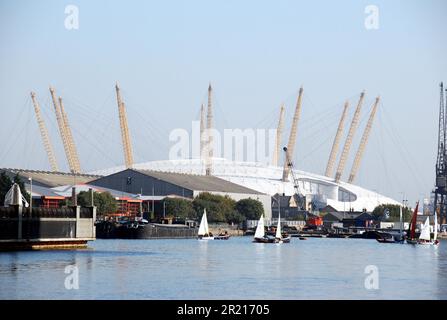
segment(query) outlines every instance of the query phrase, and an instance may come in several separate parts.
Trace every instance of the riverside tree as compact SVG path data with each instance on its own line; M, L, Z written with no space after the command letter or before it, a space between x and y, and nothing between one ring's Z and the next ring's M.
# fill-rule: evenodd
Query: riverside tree
M166 198L164 201L167 215L172 216L176 219L180 220L193 219L197 219L197 214L193 206L192 201L184 199L178 198Z
M225 222L238 224L247 220L257 220L264 212L263 206L261 202L257 200L249 198L247 199L242 199L237 202L228 196L216 195L205 192L198 195L194 200L192 204L194 209L197 213L199 220L203 213L203 211L206 207L208 222Z
M399 222L400 216L400 206L392 204L382 204L373 209L372 215L375 220L390 222ZM409 208L403 206L402 211L403 221L408 223L411 219L412 213Z
M193 201L193 206L199 217L201 217L205 208L206 208L207 212L207 217L209 222L227 222L236 218L235 209L235 201L228 196L216 195L207 192L203 192L198 195Z
M262 203L258 200L249 198L247 199L242 199L237 202L236 203L236 209L244 219L245 220L258 220L264 212L264 209Z
M117 202L115 198L108 192L98 192L94 191L93 194L94 204L97 208L97 215L104 215L117 212L118 207ZM81 191L78 195L77 199L78 205L83 206L91 206L90 195L90 191Z

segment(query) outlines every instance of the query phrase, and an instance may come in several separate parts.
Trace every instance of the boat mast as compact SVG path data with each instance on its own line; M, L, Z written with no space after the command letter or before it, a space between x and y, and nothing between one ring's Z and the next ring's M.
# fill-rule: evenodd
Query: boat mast
M402 206L400 206L400 229L399 229L401 237L402 237L403 227L403 221L402 217L403 219L402 212Z
M414 239L415 237L415 231L417 219L417 215L419 203L419 201L418 201L415 208L410 225L410 239Z

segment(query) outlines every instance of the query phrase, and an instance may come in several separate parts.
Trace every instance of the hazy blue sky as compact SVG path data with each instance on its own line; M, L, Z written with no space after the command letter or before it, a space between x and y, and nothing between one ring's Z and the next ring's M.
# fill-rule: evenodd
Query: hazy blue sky
M295 156L297 167L312 172L323 173L344 101L349 98L352 104L349 122L360 90L366 89L367 93L362 119L345 173L347 175L374 97L380 93L382 100L356 183L400 200L404 191L411 202L428 195L433 187L437 142L437 123L440 81L447 81L447 18L447 1L259 1L12 1L0 0L0 85L2 125L0 129L0 167L49 168L35 119L29 93L36 90L57 155L60 168L67 168L47 87L52 84L63 98L84 170L94 170L122 164L123 160L114 89L115 80L120 82L128 109L129 123L137 162L167 158L169 148L168 133L175 128L190 128L192 120L198 120L200 103L205 102L208 83L213 82L216 98L215 122L218 128L272 128L276 126L280 102L286 102L289 127L299 86L304 85L305 94ZM79 30L67 30L64 25L66 6L71 4L79 7ZM366 6L371 4L379 7L379 30L367 30L364 25Z

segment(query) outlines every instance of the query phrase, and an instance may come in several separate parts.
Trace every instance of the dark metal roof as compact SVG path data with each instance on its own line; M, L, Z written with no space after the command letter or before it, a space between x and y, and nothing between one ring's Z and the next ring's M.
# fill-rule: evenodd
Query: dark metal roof
M98 178L102 176L87 174L78 174L59 172L46 171L34 170L23 169L5 168L1 168L0 172L5 172L11 177L17 174L24 179L23 183L31 177L33 180L33 184L36 183L46 187L53 187L74 184L85 183Z
M143 174L193 191L203 191L222 192L233 193L256 194L262 194L262 193L242 186L222 179L214 176L185 174L166 172L143 170L135 170L134 170Z
M340 221L348 219L357 220L372 220L373 216L366 212L330 212L323 216L323 220L328 221L332 221L336 220Z
M34 198L36 195L48 197L60 197L61 195L56 193L50 188L37 185L33 185L32 189L33 195ZM31 191L31 187L29 183L25 183L25 187L28 193L29 192Z

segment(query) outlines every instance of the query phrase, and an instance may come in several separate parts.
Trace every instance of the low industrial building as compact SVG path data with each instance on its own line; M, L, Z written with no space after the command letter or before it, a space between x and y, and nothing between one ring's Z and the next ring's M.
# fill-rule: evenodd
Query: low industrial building
M217 195L227 196L236 201L243 199L250 198L258 200L262 203L266 218L271 220L271 196L213 176L173 173L144 170L127 169L122 171L90 181L89 184L105 188L108 188L134 194L140 194L147 201L152 201L147 197L176 196L192 199L201 193L206 192Z
M373 216L366 212L327 212L323 217L323 225L328 228L332 228L332 227L341 225L345 228L356 227L371 227L373 224Z

